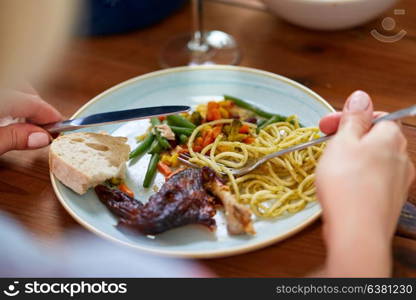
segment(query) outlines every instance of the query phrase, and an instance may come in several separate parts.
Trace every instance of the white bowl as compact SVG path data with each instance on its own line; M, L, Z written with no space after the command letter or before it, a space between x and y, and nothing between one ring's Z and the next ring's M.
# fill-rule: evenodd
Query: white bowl
M266 5L272 12L289 22L307 28L321 30L337 30L351 28L365 23L375 18L394 5L399 0L263 0Z

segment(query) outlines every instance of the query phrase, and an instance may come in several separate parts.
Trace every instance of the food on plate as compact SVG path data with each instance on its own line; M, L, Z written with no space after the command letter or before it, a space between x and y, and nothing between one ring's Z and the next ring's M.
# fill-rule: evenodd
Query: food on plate
M232 195L228 186L223 184L219 177L215 173L213 170L207 167L202 168L205 180L205 184L204 185L205 189L217 197L221 202L224 208L226 221L227 221L227 229L229 233L233 235L244 234L256 234L252 224L252 214L250 210L246 207L238 203L235 197Z
M82 194L86 193L88 189L102 183L107 180L113 178L125 178L126 162L129 156L130 148L126 143L128 138L122 137L114 137L110 135L86 132L78 132L69 134L63 135L54 140L50 147L49 156L50 169L57 179L77 193Z
M131 157L148 152L152 154L143 187L150 187L157 170L167 178L179 167L178 156L182 153L187 153L190 157L189 161L202 167L207 165L218 174L223 173L227 175L226 183L234 199L258 217L273 218L289 213L295 213L303 209L307 204L316 200L314 182L316 165L325 146L324 144L297 151L272 159L252 172L237 178L232 173L232 169L238 169L266 155L319 137L319 128L305 128L295 115L286 117L272 112L267 112L241 99L226 95L222 101L212 101L197 106L194 112L170 116L152 121L152 125L144 136L141 136L142 141L132 153ZM174 140L170 134L167 143L159 141L156 137L167 138L160 129L161 124L170 128L175 136Z
M266 155L319 137L319 130L315 128L301 128L298 123L297 118L293 116L284 121L272 123L261 129L258 135L238 138L246 125L250 133L256 130L256 125L246 123L234 120L219 120L202 124L193 133L188 142L190 162L203 166L209 166L218 173L223 172L228 176L228 183L239 202L250 207L253 213L260 217L270 218L280 216L286 212L293 213L300 211L310 202L315 201L314 172L318 160L323 150L324 145L310 147L304 150L293 152L270 160L255 170L243 176L237 178L232 174L231 169L238 169ZM203 136L203 132L216 126L231 127L215 137L213 142L203 144L202 149L198 147L198 135ZM290 121L294 121L293 125Z
M256 218L273 218L300 211L309 203L315 201L314 171L325 144L286 154L272 159L248 174L238 177L234 176L232 170L241 168L266 155L319 137L319 128L305 128L295 115L286 117L275 113L265 111L243 100L225 95L223 100L198 105L193 112L152 118L148 130L137 138L138 146L131 153L126 138L94 133L75 133L62 136L53 142L50 151L50 163L52 171L59 180L79 194L84 193L93 186L98 197L119 219L119 224L133 229L145 235L157 235L170 229L190 224L201 224L212 230L216 229L215 215L218 208L223 208L229 234L255 234L253 223ZM125 163L129 158L133 162L147 153L151 156L142 185L144 189L152 187L154 178L159 171L167 180L160 189L153 186L154 193L145 204L135 199L133 193L124 181ZM185 153L191 162L201 168L192 168L182 165L178 157Z
M119 224L133 229L147 235L157 235L170 229L190 224L198 224L206 226L211 230L215 230L216 224L213 218L216 212L216 205L223 203L227 216L227 227L230 234L254 233L251 222L251 214L249 210L236 202L234 198L212 170L206 167L202 169L189 168L175 174L163 185L159 191L150 197L148 202L144 204L125 194L106 185L98 185L95 190L99 198L113 213L119 217Z

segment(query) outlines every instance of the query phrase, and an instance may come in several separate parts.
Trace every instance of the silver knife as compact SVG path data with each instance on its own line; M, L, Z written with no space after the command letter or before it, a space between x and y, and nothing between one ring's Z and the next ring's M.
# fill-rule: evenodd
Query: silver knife
M69 131L89 127L113 124L123 122L137 120L154 117L170 115L188 111L192 109L188 106L160 106L156 107L150 107L126 110L107 112L91 115L86 117L63 121L43 126L44 129L52 133L58 133L64 131Z

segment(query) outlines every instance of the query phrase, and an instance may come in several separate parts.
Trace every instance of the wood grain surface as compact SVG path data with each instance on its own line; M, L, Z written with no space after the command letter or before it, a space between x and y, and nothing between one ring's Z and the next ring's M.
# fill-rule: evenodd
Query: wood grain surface
M264 11L248 5L230 5L215 1L206 3L206 22L209 29L224 30L234 35L240 44L244 54L242 65L266 70L289 77L311 88L325 98L336 108L341 108L347 96L356 89L362 89L371 93L377 110L392 111L416 103L416 25L415 21L416 1L406 0L399 2L397 8L406 9L406 16L394 16L391 10L385 15L395 17L398 30L403 29L407 31L406 37L397 43L389 44L379 42L369 34L373 28L382 32L381 23L382 17L366 25L350 30L338 32L325 32L311 31L291 25ZM38 87L42 96L68 117L82 105L99 93L127 79L159 69L158 54L164 43L175 34L186 32L190 29L189 7L186 6L174 15L152 27L120 35L88 38L76 38L66 50L60 64L56 66L52 77L44 88ZM60 205L50 184L46 149L33 151L11 152L0 157L0 209L10 214L41 239L61 237L71 229L85 230L74 221ZM322 239L322 227L319 221L300 233L284 241L259 251L233 257L200 261L220 276L227 277L304 276L321 269L325 258L325 249ZM403 228L394 239L394 276L416 276L416 239ZM404 130L409 140L409 153L416 163L416 118L405 120ZM409 201L416 203L416 184L409 193Z

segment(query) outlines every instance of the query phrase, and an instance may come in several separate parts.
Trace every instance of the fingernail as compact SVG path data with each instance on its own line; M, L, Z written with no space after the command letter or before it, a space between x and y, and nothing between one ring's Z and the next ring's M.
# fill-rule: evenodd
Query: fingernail
M30 134L28 138L28 148L38 148L46 146L50 143L50 138L46 133L40 132L37 132Z
M349 98L347 107L349 111L356 112L360 111L364 111L369 107L370 103L370 98L368 94L362 91L355 91Z

